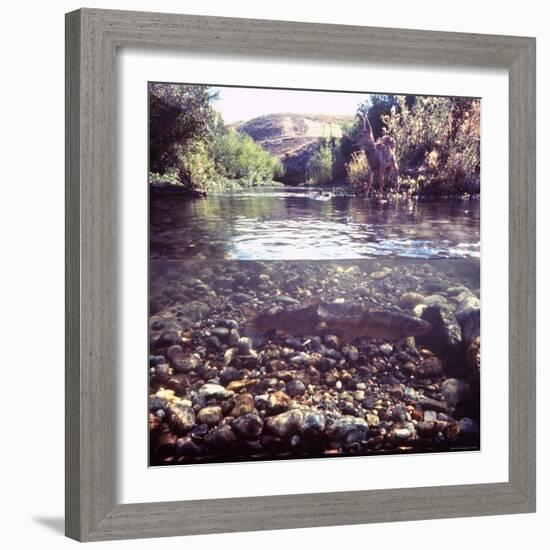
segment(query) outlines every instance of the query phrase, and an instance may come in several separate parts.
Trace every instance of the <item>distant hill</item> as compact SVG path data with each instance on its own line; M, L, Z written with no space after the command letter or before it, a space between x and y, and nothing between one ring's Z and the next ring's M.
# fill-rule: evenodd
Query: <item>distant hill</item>
M234 123L230 126L240 131L247 134L268 151L279 158L283 162L285 169L284 183L295 184L304 182L307 162L323 138L342 137L342 127L346 124L353 122L354 116L339 116L310 114L277 113L258 117L245 122Z

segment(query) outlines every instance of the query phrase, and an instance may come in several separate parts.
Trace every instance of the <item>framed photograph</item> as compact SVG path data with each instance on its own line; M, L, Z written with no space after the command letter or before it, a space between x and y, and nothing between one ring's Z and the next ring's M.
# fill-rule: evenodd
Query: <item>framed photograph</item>
M66 535L86 541L528 512L535 511L535 41L530 38L84 9L66 15L67 111L66 160Z

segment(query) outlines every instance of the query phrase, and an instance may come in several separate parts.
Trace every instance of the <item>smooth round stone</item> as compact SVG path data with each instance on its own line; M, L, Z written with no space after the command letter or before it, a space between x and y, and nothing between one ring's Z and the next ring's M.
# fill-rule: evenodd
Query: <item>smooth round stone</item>
M149 359L150 366L154 367L154 366L165 363L166 362L166 358L162 355L152 355L154 356L150 356L150 361Z
M359 357L359 353L356 347L351 345L347 345L343 347L341 351L344 356L345 357L352 363L356 363Z
M204 340L207 346L207 347L213 350L217 350L221 349L222 346L219 338L213 335L209 336Z
M431 306L436 305L445 304L447 300L444 296L438 294L434 294L424 297L423 303L427 306Z
M326 419L325 415L321 412L317 411L303 411L303 421L301 429L301 433L311 435L320 433L324 431L326 424Z
M269 417L266 421L268 429L276 436L282 438L287 438L299 432L303 423L303 415L301 411L297 409L293 409L275 416Z
M197 417L197 421L202 424L206 424L211 426L216 425L222 420L223 416L221 407L217 406L210 406L202 409L198 412Z
M424 410L423 418L425 422L434 422L438 420L437 416L438 416L436 412L431 410L426 410L425 412Z
M399 300L399 306L403 309L413 310L415 306L420 305L418 304L423 304L424 300L424 296L422 294L414 292L409 292L402 294Z
M234 367L229 366L222 369L219 374L221 384L225 386L232 381L240 379L239 371Z
M399 439L407 440L411 438L412 436L412 431L407 428L400 428L396 429L392 432L395 437Z
M369 427L378 427L380 423L380 419L377 414L367 413L366 416L366 420Z
M248 413L238 417L231 424L234 432L240 437L244 439L257 439L261 434L263 429L264 423L260 416L252 413Z
M342 416L335 421L331 426L329 432L330 437L343 447L348 447L366 440L368 436L368 425L365 419L352 416Z
M460 403L471 401L472 395L470 387L467 383L458 379L452 378L444 381L441 388L443 394L450 405L455 406Z
M201 450L200 446L194 442L192 438L187 436L187 437L178 438L176 442L176 456L180 457L185 456L194 457L200 454Z
M205 443L210 446L216 448L226 448L232 446L236 440L236 436L232 429L230 425L225 425L218 428L207 433L204 438Z
M183 354L183 348L179 345L173 345L168 348L166 353L168 358L172 360L173 359L178 356Z
M294 379L289 381L286 385L286 390L287 394L291 397L295 397L303 395L305 393L306 389L305 385L299 380Z
M467 417L464 417L459 421L461 433L468 435L475 435L479 434L480 430L479 425L473 420Z
M248 355L252 349L252 341L248 338L246 337L242 337L237 341L236 346L237 350L240 356L241 355Z
M340 339L335 335L326 335L324 338L324 343L329 347L334 349L338 349L340 346Z
M151 329L156 331L161 330L163 329L165 325L165 321L162 319L156 319L152 321L151 325Z
M199 396L203 397L207 399L212 398L226 399L234 395L233 391L226 390L223 386L217 384L211 383L207 383L202 386L199 390Z
M227 327L217 326L211 330L211 335L221 340L225 340L228 338L230 331Z
M380 352L385 355L388 356L393 352L393 347L392 345L388 343L385 343L379 346L379 348Z

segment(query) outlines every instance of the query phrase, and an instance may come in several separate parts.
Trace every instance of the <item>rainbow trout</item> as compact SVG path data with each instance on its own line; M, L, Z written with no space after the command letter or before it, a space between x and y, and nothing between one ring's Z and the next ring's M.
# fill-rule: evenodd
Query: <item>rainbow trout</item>
M356 338L371 339L396 340L417 336L427 333L431 328L431 323L407 314L392 310L380 308L365 308L360 306L350 307L334 312L330 304L321 304L317 303L301 308L270 313L254 314L250 325L253 331L261 333L278 330L296 335L335 334L345 341L350 342Z
M324 332L333 332L349 343L356 338L392 340L396 341L425 334L433 327L426 321L410 315L396 311L377 308L371 308L365 310L361 315L351 318L344 317L328 319L324 322Z
M327 318L328 314L324 308L318 304L313 304L301 308L289 310L283 310L273 313L262 313L252 312L252 318L249 325L253 332L266 333L275 330L283 331L291 334L310 335L317 334L323 321Z

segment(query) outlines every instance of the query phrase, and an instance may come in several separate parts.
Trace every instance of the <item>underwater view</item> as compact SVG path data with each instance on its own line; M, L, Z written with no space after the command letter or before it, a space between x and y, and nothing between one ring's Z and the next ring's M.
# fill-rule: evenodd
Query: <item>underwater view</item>
M149 262L149 341L148 378L149 466L162 466L259 460L299 459L480 450L480 292L479 99L213 87L198 85L150 83Z

